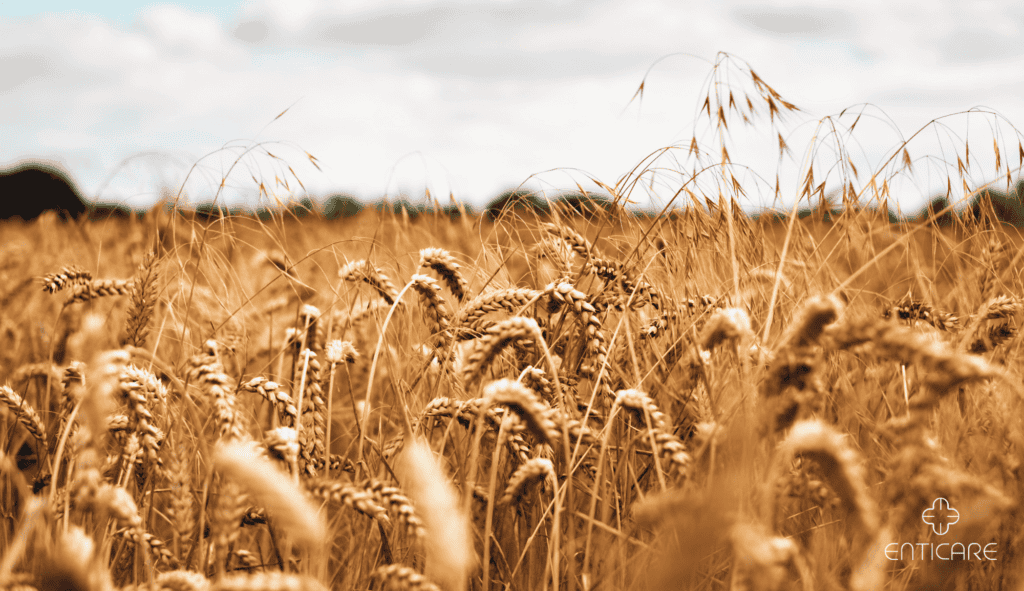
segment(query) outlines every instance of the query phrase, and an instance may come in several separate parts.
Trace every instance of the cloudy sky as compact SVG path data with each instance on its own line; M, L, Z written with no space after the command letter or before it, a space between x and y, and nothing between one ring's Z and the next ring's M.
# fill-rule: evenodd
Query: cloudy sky
M72 174L87 196L142 205L154 202L163 185L201 199L219 190L228 201L252 198L260 185L280 197L303 186L318 196L342 191L366 200L388 197L456 199L478 205L519 184L549 193L623 182L632 201L662 204L703 165L714 169L687 186L715 193L721 141L727 142L732 167L753 204L771 201L778 171L782 205L792 203L809 161L815 163L815 182L838 187L840 152L858 167L861 186L877 169L907 210L946 186L947 174L969 139L972 184L995 179L994 146L999 146L1002 166L1018 167L1017 125L1024 127L1024 4L1017 2L768 2L640 0L625 1L453 0L278 0L159 4L128 0L104 2L2 0L0 4L0 167L31 157L56 161ZM802 109L773 128L748 67L784 98ZM730 89L741 107L727 110L729 135L719 135L700 109L710 88L726 101ZM902 155L884 168L892 151L929 121L975 107L986 111L946 117L907 144L911 170L900 169ZM753 126L742 128L743 96L754 98ZM704 164L686 150L696 132ZM780 164L777 133L792 150ZM720 51L735 56L711 75ZM635 184L637 166L650 168ZM675 145L653 160L649 154Z

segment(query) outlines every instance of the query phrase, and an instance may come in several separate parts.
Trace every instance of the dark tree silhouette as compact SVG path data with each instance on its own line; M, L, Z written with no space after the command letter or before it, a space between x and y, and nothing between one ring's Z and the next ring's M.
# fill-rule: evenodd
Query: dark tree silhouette
M53 165L42 163L23 163L12 168L0 170L0 219L9 219L19 217L24 220L34 219L44 212L50 210L57 211L61 219L66 220L79 217L88 210L88 205L66 173Z
M589 219L608 213L612 210L613 203L607 196L599 194L573 192L559 196L555 201L554 206L561 211L573 215L578 215Z
M329 197L325 200L323 208L323 215L326 219L331 220L342 218L347 218L356 215L363 209L363 205L355 198L349 195L341 194L337 194Z
M487 205L484 212L490 221L494 221L503 215L521 215L531 213L538 216L549 214L549 204L531 191L521 190L510 190L502 193Z

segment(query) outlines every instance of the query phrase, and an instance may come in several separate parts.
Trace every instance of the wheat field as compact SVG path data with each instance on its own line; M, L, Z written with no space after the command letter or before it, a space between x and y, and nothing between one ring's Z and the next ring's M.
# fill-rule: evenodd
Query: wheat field
M343 221L296 215L197 217L166 206L126 220L60 223L55 215L0 225L0 583L3 589L143 590L316 589L617 589L848 590L1024 589L1024 471L1021 344L1022 239L983 198L974 209L945 208L945 221L890 222L890 183L914 167L905 143L876 171L845 170L840 203L826 200L822 169L807 168L798 204L783 214L751 216L740 207L744 186L733 173L723 126L775 124L798 110L744 65L725 59L717 64L700 107L717 143L712 151L695 141L681 149L711 162L699 182L684 182L664 211L640 214L624 206L654 159L606 189L611 203L583 213L557 206L544 214L511 207L496 217L366 210ZM949 174L959 203L978 195L959 169ZM994 143L999 179L1020 171ZM718 85L725 73L748 81L747 94Z

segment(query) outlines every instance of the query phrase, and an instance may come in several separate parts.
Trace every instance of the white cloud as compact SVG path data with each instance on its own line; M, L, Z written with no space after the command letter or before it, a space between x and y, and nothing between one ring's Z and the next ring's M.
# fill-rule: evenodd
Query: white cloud
M216 59L225 54L233 53L227 44L222 26L214 16L194 12L172 4L162 4L148 7L141 14L140 25L147 38L162 46L164 50L172 54L187 56L203 55Z
M128 26L82 14L0 20L0 109L10 117L5 127L5 153L63 159L89 194L116 172L106 194L153 195L141 180L151 170L156 182L187 172L184 164L230 143L231 149L203 161L192 194L211 189L252 141L285 140L269 150L295 168L309 189L351 191L364 198L424 190L481 203L535 174L557 167L579 168L610 184L656 148L688 140L716 52L724 50L745 61L787 99L807 109L802 125L793 124L791 143L799 155L811 138L817 118L857 103L872 102L884 109L906 136L934 117L982 103L998 109L1015 123L1024 118L1024 99L1018 95L1024 71L1024 10L1009 2L966 5L801 2L787 3L568 2L504 1L336 2L248 1L230 20L169 4L149 6ZM283 176L282 161L254 151L234 167L229 185L252 191L254 176L268 184ZM901 137L891 126L863 124L849 142L876 166ZM734 130L736 149L764 178L773 177L777 156L770 142L760 151L757 137L774 140L763 124L750 139ZM951 148L926 132L909 147L914 157ZM583 173L559 172L540 175L553 188L572 189ZM738 69L725 80L739 92L753 90ZM643 100L629 103L649 67ZM308 165L304 149L318 157L324 173ZM156 151L165 156L141 157L117 168L130 155ZM987 124L975 117L971 133L987 131Z

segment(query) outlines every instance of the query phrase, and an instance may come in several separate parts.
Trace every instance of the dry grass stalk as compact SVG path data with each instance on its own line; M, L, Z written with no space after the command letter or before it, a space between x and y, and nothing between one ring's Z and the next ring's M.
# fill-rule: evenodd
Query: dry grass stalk
M347 311L335 310L333 314L335 321L335 330L339 330L343 331L353 326L357 326L369 319L379 317L383 318L388 312L392 306L385 301L377 300L367 304L365 308L357 310L350 314Z

